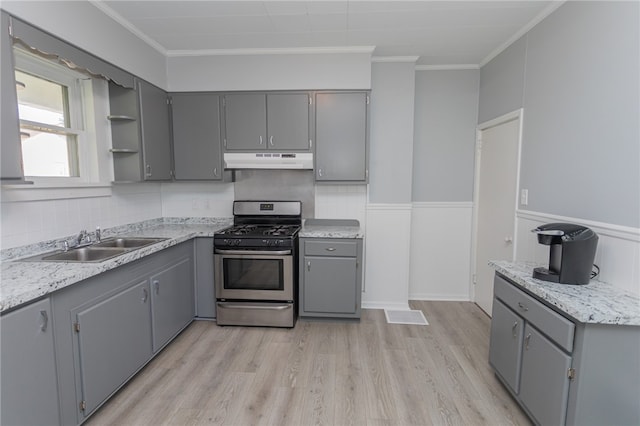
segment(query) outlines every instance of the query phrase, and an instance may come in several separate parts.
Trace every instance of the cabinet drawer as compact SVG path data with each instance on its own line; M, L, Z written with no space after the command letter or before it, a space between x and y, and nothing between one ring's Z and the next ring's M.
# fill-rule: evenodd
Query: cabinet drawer
M331 241L322 240L324 241L305 241L305 255L324 256L353 257L357 257L357 242Z
M495 297L501 300L509 307L545 334L564 349L570 353L573 349L574 331L575 327L574 323L547 307L537 300L518 289L512 284L500 276L496 275L494 281L494 291Z

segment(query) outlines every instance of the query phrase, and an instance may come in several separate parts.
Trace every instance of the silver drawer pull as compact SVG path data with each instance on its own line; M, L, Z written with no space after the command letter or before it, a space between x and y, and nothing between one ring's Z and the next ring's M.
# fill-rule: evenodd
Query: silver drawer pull
M520 302L518 302L518 306L521 307L519 308L526 312L527 310L528 312L528 307Z
M324 250L332 252L336 250L336 249L332 247L329 247Z
M532 335L529 333L525 338L525 349L528 350L529 348L530 338L531 340Z
M42 332L46 332L48 325L48 314L46 310L41 310L40 313L41 320L40 329Z
M517 331L518 321L515 321L512 327L512 334L513 338L516 338L517 336Z
M261 305L242 305L230 304L221 302L217 302L217 306L227 309L231 309L258 310L276 310L280 311L282 310L291 309L293 305L279 305L275 306Z

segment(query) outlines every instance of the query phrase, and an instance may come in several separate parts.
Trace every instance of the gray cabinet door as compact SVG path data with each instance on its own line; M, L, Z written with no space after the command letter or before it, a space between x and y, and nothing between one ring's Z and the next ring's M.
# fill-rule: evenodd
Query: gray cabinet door
M315 175L316 181L333 181L366 182L367 178L367 94L362 92L354 93L316 93L316 138Z
M151 325L148 281L144 280L124 290L102 299L96 303L73 312L79 327L78 342L82 397L86 405L84 409L85 415L90 413L143 365L151 356Z
M51 324L51 312L49 299L44 299L0 317L0 333L2 353L0 374L1 378L0 423L4 425L50 425L59 424L58 396L53 335Z
M213 240L213 238L197 238L195 241L195 266L196 316L199 318L216 318L214 283Z
M171 168L171 146L168 99L166 92L144 81L139 81L139 87L141 126L144 166L144 180L170 180L172 175Z
M309 95L305 93L276 93L278 94L267 94L267 133L268 137L267 144L268 149L290 151L309 151L309 112L310 108Z
M341 313L346 314L355 313L357 309L357 258L322 257L304 256L304 285L302 299L302 310L306 313Z
M494 299L492 312L490 342L489 358L489 362L513 391L517 394L519 391L520 369L524 328L524 320L513 312L497 299Z
M175 174L175 180L222 180L221 134L220 115L220 96L215 94L200 93L192 94L173 94L171 102L173 131L173 146Z
M18 109L15 78L12 40L9 34L9 15L3 11L1 15L0 60L0 80L1 86L0 108L2 112L0 132L1 137L0 141L0 171L2 179L20 181L24 179L23 171Z
M545 425L558 425L565 424L569 386L568 370L571 366L571 358L528 323L524 330L524 347L522 361L522 367L520 387L520 397L523 403L539 423Z
M187 258L169 267L163 271L151 277L153 336L153 349L154 353L163 347L167 342L193 320L194 312L193 272L191 259Z
M262 150L266 149L267 138L266 131L266 100L264 94L229 94L224 95L225 137L225 144L226 150Z

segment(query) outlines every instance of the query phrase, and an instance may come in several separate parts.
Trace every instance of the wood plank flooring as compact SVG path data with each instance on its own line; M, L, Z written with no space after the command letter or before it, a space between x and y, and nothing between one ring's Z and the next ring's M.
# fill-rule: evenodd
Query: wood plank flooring
M494 376L488 364L489 319L475 304L467 302L412 302L410 307L422 310L429 322L428 326L387 324L382 310L363 310L361 322L322 322L299 320L294 329L219 327L214 322L196 321L88 420L87 425L458 425L531 425L529 420Z

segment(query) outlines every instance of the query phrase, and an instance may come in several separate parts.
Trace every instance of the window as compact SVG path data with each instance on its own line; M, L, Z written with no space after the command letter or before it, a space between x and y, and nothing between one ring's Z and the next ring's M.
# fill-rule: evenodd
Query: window
M99 182L97 150L96 146L95 115L93 89L95 84L102 83L58 63L17 48L14 48L16 85L20 123L20 129L24 174L27 179L46 186L64 186Z

